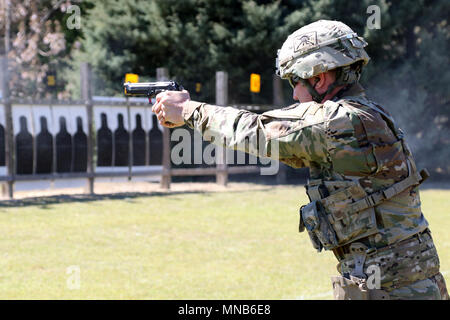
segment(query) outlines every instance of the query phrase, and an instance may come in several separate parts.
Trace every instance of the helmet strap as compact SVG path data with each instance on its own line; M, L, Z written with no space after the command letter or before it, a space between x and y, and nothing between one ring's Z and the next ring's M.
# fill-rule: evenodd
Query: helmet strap
M302 84L308 91L314 101L320 104L325 97L325 96L329 94L338 84L335 82L329 86L327 90L323 93L322 94L318 93L316 89L315 88L319 80L316 81L313 87L307 79L303 79L301 78L298 80L300 80Z
M358 82L361 74L361 70L362 64L357 62L356 64L336 69L336 80L331 84L329 86L325 92L320 95L315 88L319 80L315 81L314 86L311 85L308 79L304 79L300 78L299 79L304 87L306 87L313 100L316 102L321 103L325 96L332 92L337 86L346 85L352 84Z

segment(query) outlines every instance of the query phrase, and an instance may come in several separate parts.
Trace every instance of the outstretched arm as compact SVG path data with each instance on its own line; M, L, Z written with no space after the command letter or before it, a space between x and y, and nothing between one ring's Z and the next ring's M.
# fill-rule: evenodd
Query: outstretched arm
M156 102L152 109L156 114L161 124L168 127L177 127L186 124L190 127L199 131L206 137L214 136L214 143L219 144L231 149L243 151L258 156L266 156L283 162L294 167L300 167L309 166L309 162L325 162L327 155L325 140L324 120L320 117L312 119L303 116L311 104L305 104L286 111L279 110L262 114L257 114L244 110L228 107L221 107L199 102L191 101L187 91L179 92L166 91L156 96ZM173 124L167 126L166 121Z

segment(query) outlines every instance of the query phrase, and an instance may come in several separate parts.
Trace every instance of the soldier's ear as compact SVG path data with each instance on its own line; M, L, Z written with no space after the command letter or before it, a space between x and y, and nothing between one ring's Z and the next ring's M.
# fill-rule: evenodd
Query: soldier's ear
M310 79L312 82L311 84L314 89L316 90L320 90L324 85L324 84L326 81L324 74L322 73Z
M330 75L329 75L326 73L322 73L313 78L313 82L312 84L315 89L319 92L321 93L326 91L327 90L329 85L330 85L329 81Z

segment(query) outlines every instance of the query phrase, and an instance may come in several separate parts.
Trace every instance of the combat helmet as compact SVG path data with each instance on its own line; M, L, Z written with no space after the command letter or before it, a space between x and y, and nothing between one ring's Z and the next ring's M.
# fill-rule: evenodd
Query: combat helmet
M287 79L294 88L297 82L302 82L309 92L315 101L320 102L330 92L337 86L355 83L359 80L362 69L362 67L368 63L370 59L364 48L367 44L363 38L358 36L352 29L342 22L326 20L320 20L307 25L299 29L290 35L278 51L276 63L276 73L283 79ZM319 74L333 69L337 69L336 80L328 89L325 93L319 94L311 84L306 80Z

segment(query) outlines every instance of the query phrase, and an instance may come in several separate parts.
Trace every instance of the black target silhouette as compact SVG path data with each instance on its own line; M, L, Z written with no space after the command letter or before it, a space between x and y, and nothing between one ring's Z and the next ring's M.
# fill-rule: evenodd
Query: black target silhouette
M49 131L48 132L47 119L44 117L40 117L41 132L37 135L36 142L37 154L36 173L52 173L53 151L53 138Z
M107 121L107 117L105 113L101 113L101 128L97 132L98 153L97 156L97 166L112 166L112 148L113 144L112 139L112 131L108 127Z
M56 137L56 156L57 172L70 172L72 168L72 138L67 129L66 124L66 120L64 117L60 117L59 120L60 126L60 130Z
M158 123L156 115L152 115L152 124L153 124L152 128L149 132L149 145L150 161L150 165L161 165L162 163L162 150L163 144L162 133L159 129L158 127Z
M16 170L17 174L33 174L33 137L28 131L26 118L22 115L19 119L20 126L20 130L16 137Z
M82 118L77 116L77 130L73 138L73 148L74 152L73 159L73 172L87 172L87 135L83 132Z
M118 114L118 127L114 133L115 153L115 158L114 156L115 161L114 166L128 166L129 154L129 135L128 131L124 128L124 119L122 114Z
M133 131L132 133L133 149L133 165L140 166L145 165L145 145L146 147L145 138L145 132L143 128L142 127L142 122L141 115L137 114L136 117L136 127Z
M233 157L232 159L234 160L233 163L234 166L245 165L250 165L250 157L249 153L247 153L240 151L234 151L229 155ZM244 140L245 145L248 150L250 143L250 141L249 137L245 137Z
M5 131L3 125L0 124L0 166L5 166Z

